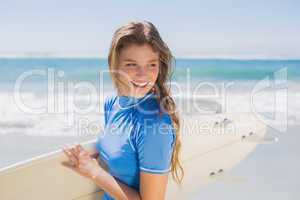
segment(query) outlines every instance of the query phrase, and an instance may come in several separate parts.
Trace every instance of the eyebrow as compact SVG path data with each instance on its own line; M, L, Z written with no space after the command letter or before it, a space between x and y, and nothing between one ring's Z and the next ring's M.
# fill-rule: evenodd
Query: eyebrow
M126 59L122 61L126 62L138 62L136 60L130 59ZM150 62L158 61L158 59L153 59L151 60L147 61Z

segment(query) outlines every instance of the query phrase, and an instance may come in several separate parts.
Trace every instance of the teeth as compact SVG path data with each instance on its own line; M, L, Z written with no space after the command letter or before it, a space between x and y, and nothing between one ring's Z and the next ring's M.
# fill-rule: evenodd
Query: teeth
M139 83L132 81L133 84L140 87L144 87L150 82Z

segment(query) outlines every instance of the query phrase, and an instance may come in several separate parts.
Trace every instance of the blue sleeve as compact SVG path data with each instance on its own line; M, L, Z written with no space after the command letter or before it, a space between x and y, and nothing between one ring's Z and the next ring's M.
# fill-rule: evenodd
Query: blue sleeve
M139 161L139 169L144 172L160 174L165 173L170 171L172 154L176 135L175 135L171 120L168 114L164 114L161 118L150 120L145 120L141 129L137 134L135 138L135 148L137 152Z

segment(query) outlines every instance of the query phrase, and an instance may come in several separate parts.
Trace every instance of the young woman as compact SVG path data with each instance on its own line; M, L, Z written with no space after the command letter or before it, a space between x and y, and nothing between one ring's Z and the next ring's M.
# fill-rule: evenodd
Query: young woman
M79 145L64 148L64 151L71 161L63 164L84 176L89 178L105 191L103 199L131 200L135 199L150 200L164 200L168 179L168 173L171 172L173 178L177 183L181 183L184 173L179 158L180 147L179 130L179 121L175 103L170 95L170 89L166 83L170 75L173 56L154 25L146 21L129 23L119 28L115 33L112 41L108 59L110 72L117 94L116 96L107 97L104 104L105 129L97 141L94 152L88 152ZM103 167L95 159L98 155L107 168Z

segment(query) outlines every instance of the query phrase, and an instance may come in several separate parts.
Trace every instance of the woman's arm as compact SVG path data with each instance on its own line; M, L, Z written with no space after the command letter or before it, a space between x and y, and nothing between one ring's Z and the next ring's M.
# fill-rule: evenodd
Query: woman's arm
M74 147L64 147L64 151L71 161L71 163L67 162L63 162L62 164L67 167L73 170L83 176L90 179L103 190L110 194L114 199L121 200L140 200L139 192L134 189L119 181L109 174L105 164L100 158L98 162L95 158L90 157L92 155L96 155L97 151L94 151L97 149L93 149L89 151L84 150L79 144Z
M138 191L133 188L132 188L116 179L112 176L106 171L107 173L100 178L96 175L94 179L92 179L95 183L97 185L103 190L110 194L110 195L116 199L129 200L140 200L140 196ZM98 158L99 154L95 147L89 151L90 156L94 158ZM100 163L99 161L100 166L104 169L106 169L106 168L103 164L102 160L99 158Z
M165 198L166 191L168 179L168 175L152 174L150 173L140 172L141 182L140 189L140 193L133 188L119 181L112 176L108 173L104 175L98 176L96 175L93 179L94 183L105 191L116 200L154 200L152 199L159 200L164 200Z
M154 200L152 199L159 200L164 200L166 192L168 180L168 174L156 174L144 172L141 171L140 174L140 196L142 200Z
M99 169L92 178L92 179L96 185L98 185L101 189L105 191L116 200L141 200L139 192L133 188L123 183L116 179L106 171L104 172Z

